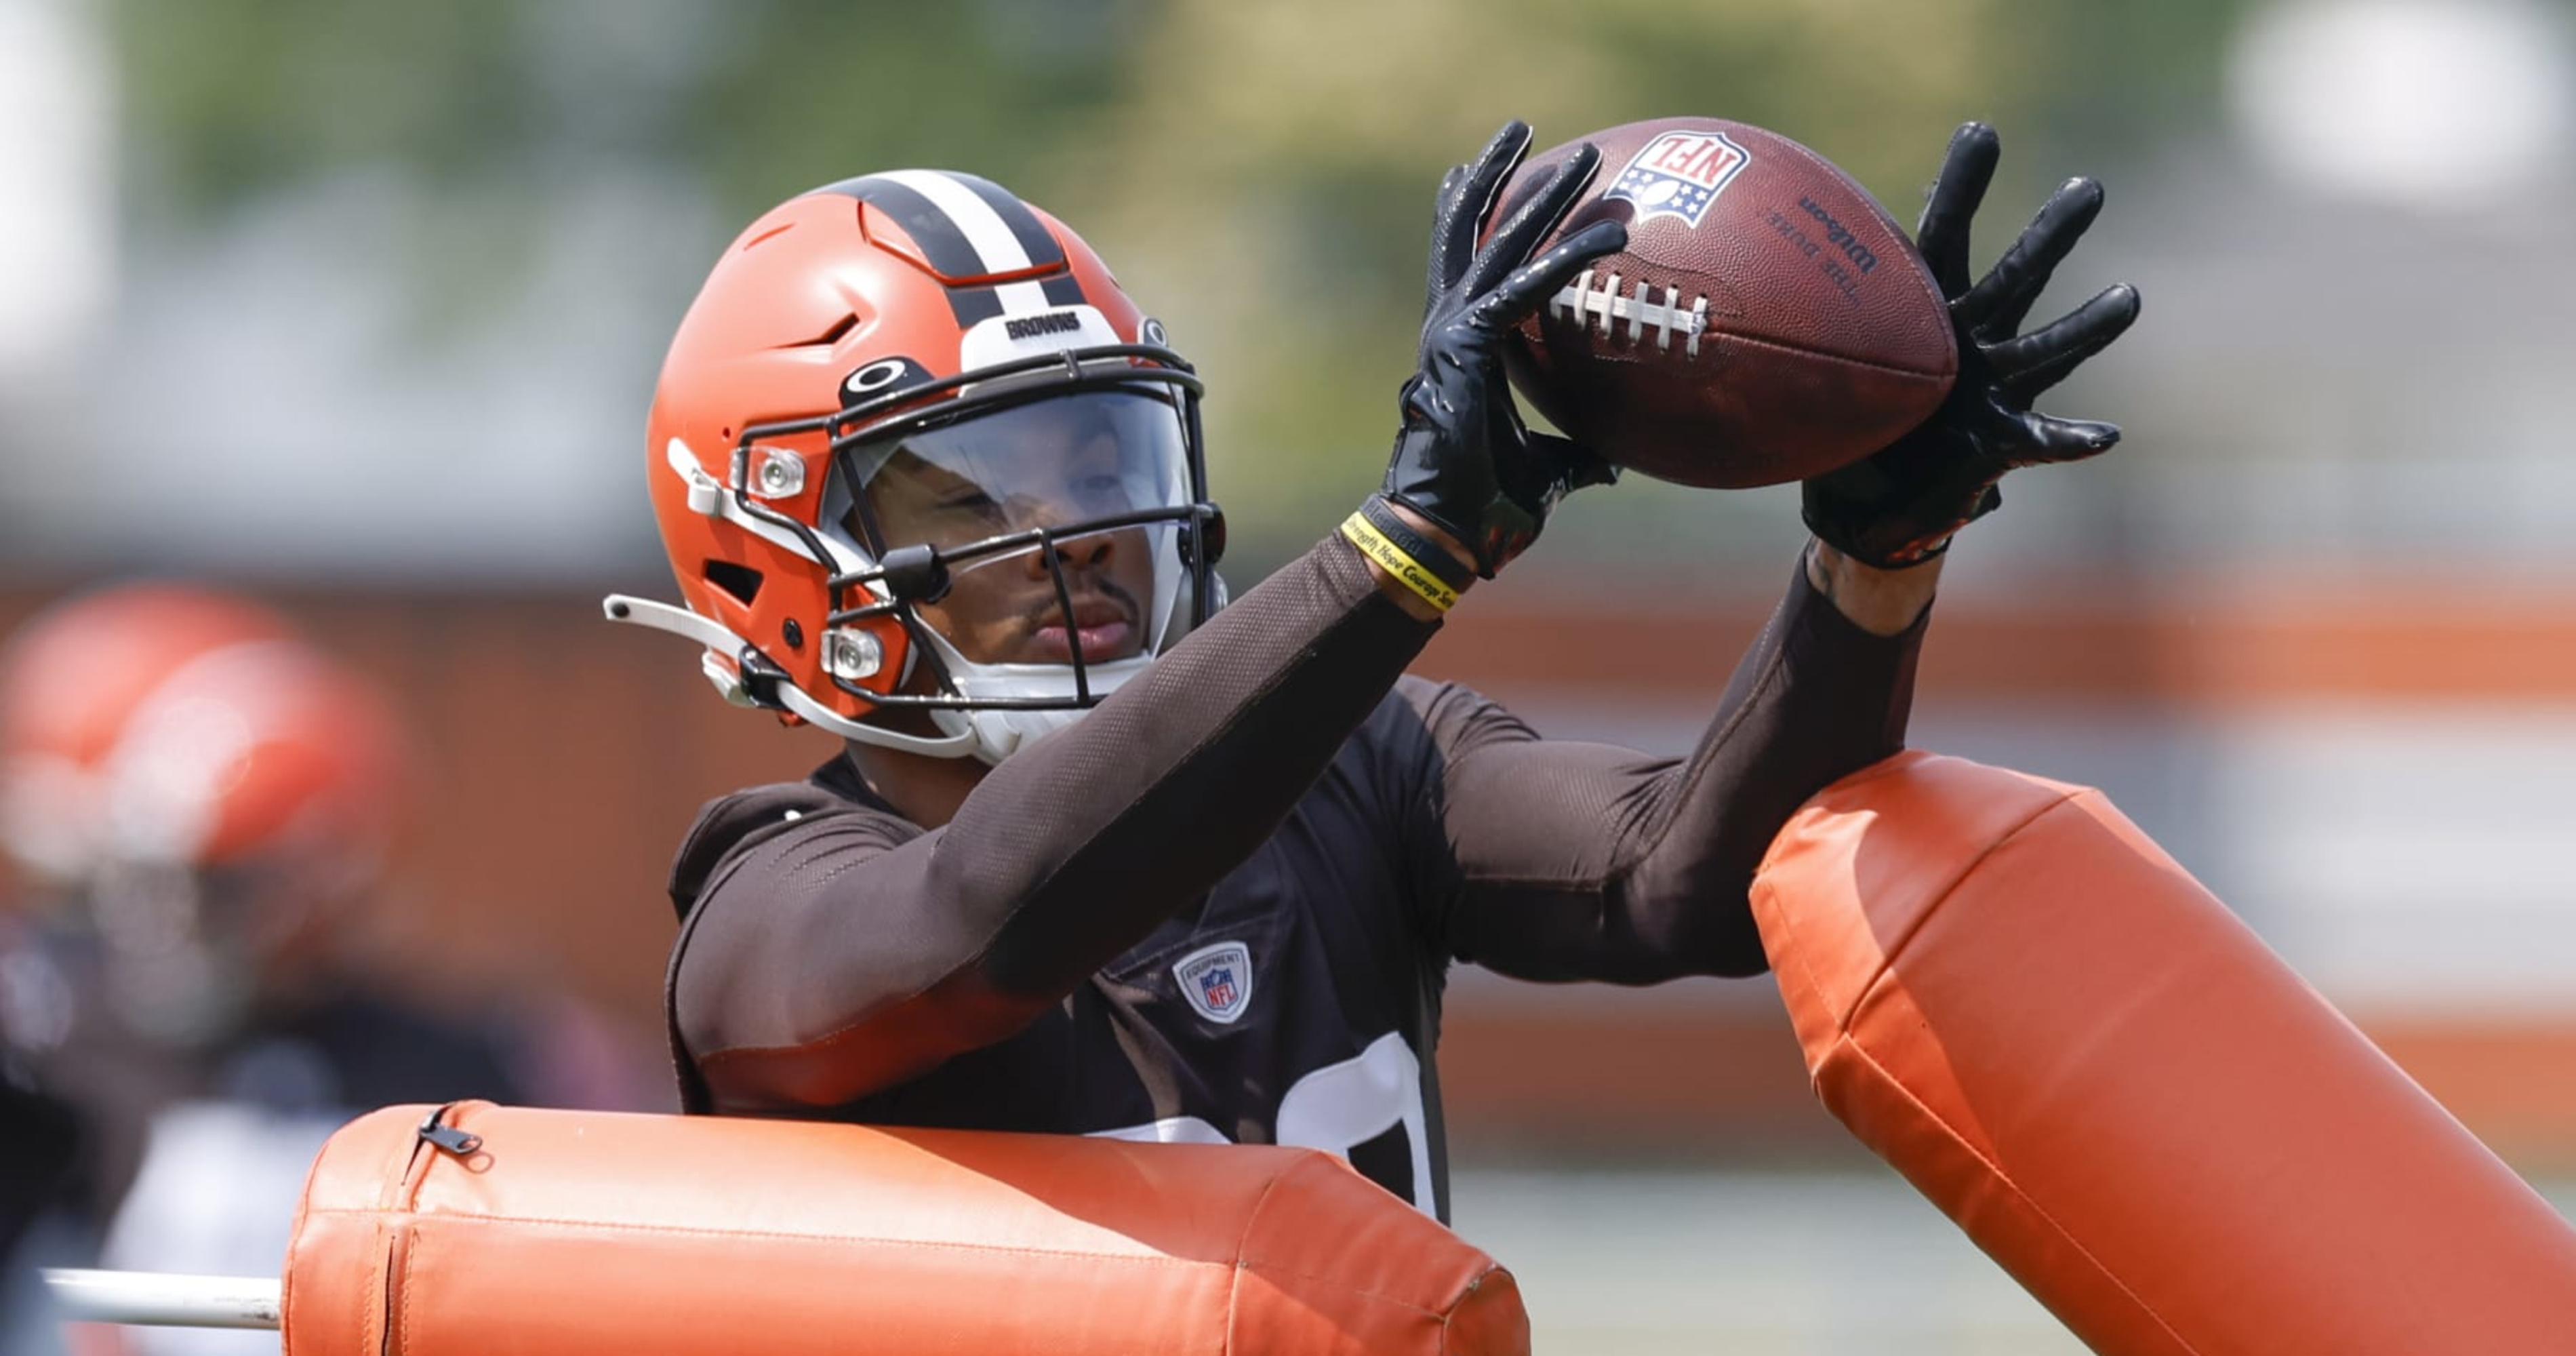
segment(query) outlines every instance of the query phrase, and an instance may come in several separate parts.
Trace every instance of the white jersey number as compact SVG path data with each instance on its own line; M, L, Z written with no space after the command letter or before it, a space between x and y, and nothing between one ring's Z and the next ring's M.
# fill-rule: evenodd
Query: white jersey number
M1312 1071L1293 1084L1282 1098L1275 1129L1277 1144L1327 1151L1348 1160L1351 1150L1401 1125L1411 1157L1414 1204L1427 1214L1437 1215L1419 1059L1397 1033L1388 1033L1370 1044L1359 1056ZM1094 1137L1144 1142L1224 1144L1232 1142L1216 1127L1196 1116L1184 1116L1094 1133Z

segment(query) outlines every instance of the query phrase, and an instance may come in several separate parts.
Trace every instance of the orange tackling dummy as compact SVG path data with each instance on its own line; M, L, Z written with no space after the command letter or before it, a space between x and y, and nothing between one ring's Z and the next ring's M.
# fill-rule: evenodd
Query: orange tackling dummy
M1086 1138L872 1128L803 1122L548 1111L460 1103L424 1129L425 1106L385 1108L340 1130L315 1164L286 1264L283 1319L289 1356L508 1356L512 1353L898 1352L915 1354L1306 1353L1527 1354L1528 1322L1511 1275L1427 1216L1319 1151L1266 1147L1142 1144Z
M1838 1118L1921 1190L2094 1350L2119 1356L2490 1353L2576 1350L2576 1231L2285 965L2219 902L2095 791L1929 754L1906 753L1830 787L1800 810L1776 841L1754 886L1756 913L1820 1096Z

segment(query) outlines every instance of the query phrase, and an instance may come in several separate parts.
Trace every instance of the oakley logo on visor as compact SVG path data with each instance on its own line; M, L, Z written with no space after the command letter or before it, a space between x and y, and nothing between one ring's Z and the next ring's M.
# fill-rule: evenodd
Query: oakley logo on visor
M925 367L907 357L896 356L878 360L859 367L848 374L842 385L845 406L879 395L927 381L932 375Z

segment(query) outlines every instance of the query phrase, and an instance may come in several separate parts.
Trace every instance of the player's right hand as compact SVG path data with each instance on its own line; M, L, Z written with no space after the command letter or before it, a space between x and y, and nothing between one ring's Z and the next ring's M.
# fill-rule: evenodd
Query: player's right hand
M1428 520L1472 554L1479 574L1487 579L1534 540L1557 500L1574 488L1615 478L1607 462L1563 439L1526 430L1512 399L1500 356L1515 327L1596 258L1626 247L1626 227L1614 221L1591 224L1532 259L1536 246L1557 228L1598 167L1598 151L1583 145L1477 247L1502 186L1529 150L1531 129L1515 119L1498 132L1474 164L1451 169L1440 189L1432 231L1427 303L1416 372L1401 388L1402 421L1382 493Z

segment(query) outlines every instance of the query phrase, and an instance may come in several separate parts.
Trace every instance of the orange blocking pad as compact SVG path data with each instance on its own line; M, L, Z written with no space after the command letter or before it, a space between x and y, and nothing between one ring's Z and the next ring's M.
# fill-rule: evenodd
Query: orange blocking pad
M1828 788L1799 811L1772 847L1753 889L1757 917L1820 1096L1842 1123L1898 1169L2090 1346L2103 1353L2379 1356L2576 1351L2576 1232L2096 791L1928 754L1906 753Z
M1085 1356L1089 1353L1527 1353L1528 1323L1510 1274L1434 1221L1323 1153L1286 1148L1140 1144L1076 1138L868 1128L814 1123L519 1109L464 1102L442 1122L479 1140L457 1153L416 1133L429 1107L387 1107L344 1126L317 1159L297 1221L283 1285L286 1356L653 1356L735 1351Z

